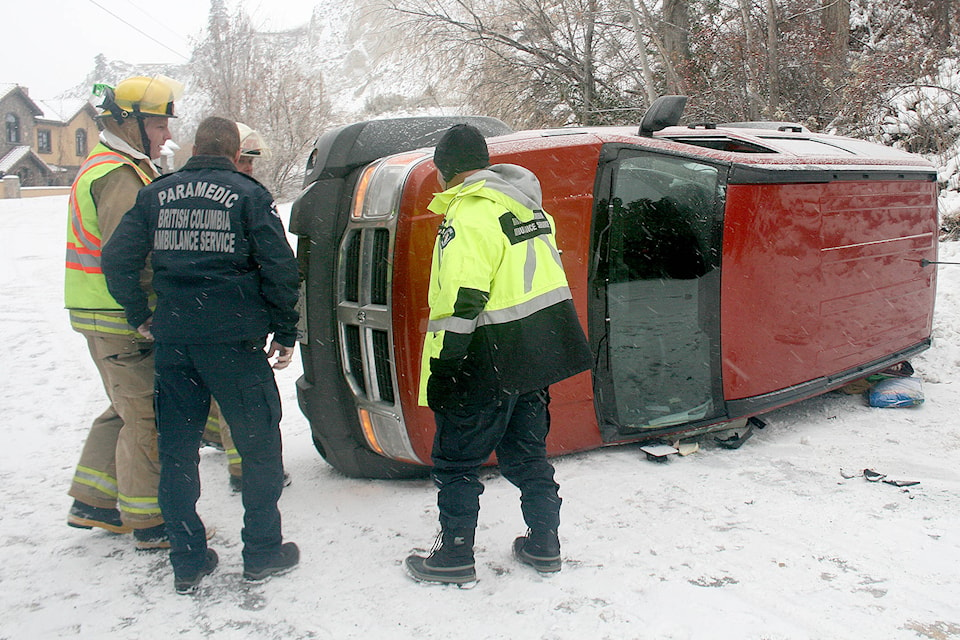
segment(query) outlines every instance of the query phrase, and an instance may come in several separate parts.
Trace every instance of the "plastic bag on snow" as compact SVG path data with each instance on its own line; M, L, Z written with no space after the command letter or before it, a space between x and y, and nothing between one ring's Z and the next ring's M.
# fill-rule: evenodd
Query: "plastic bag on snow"
M873 407L889 408L896 407L910 407L922 404L924 400L924 396L920 379L915 377L908 377L904 378L892 378L880 381L869 391L869 404Z

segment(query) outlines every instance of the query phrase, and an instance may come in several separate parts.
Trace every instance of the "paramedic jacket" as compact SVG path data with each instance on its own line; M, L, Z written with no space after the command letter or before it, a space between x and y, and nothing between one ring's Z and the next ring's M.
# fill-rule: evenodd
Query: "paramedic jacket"
M270 193L255 180L239 172L227 157L194 155L180 171L162 177L140 190L134 207L126 214L102 252L102 265L110 293L123 306L130 326L140 327L151 315L146 294L140 285L140 272L149 256L154 270L153 283L158 299L150 331L158 342L196 344L235 342L263 338L272 332L276 341L287 347L295 345L297 316L298 268Z

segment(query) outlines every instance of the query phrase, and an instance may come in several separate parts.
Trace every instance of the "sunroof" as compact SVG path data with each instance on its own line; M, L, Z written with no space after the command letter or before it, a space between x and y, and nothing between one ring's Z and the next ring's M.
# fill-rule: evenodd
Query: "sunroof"
M773 150L753 143L722 136L714 135L716 136L678 136L668 137L669 140L686 144L728 152L747 153L777 153Z

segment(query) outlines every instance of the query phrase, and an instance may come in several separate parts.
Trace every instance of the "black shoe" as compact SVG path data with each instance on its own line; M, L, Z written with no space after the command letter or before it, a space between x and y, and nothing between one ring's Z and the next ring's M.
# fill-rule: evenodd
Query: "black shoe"
M560 572L562 565L560 551L559 539L556 531L537 532L529 531L526 535L515 539L513 546L514 555L520 562L532 566L538 571L544 573Z
M164 523L156 526L142 529L135 529L133 532L136 543L136 549L143 550L170 549L170 543Z
M229 484L231 489L234 493L238 493L242 492L242 476L230 475L229 478ZM292 479L289 473L284 472L282 482L282 487L288 487L292 483Z
M275 559L271 562L263 566L254 568L245 566L243 575L245 580L254 582L262 580L268 577L281 575L293 569L299 563L299 550L296 544L292 542L286 542L281 545L279 552Z
M130 533L132 528L122 522L118 509L100 508L75 500L68 513L67 524L72 527L84 529L89 529L96 527L118 534Z
M213 572L218 564L218 555L213 549L207 548L206 555L204 564L196 574L189 576L175 576L174 584L177 594L189 594L195 591L203 578Z
M475 563L473 553L474 531L470 530L441 532L429 557L414 555L408 556L405 561L405 566L412 577L419 581L462 585L476 581Z

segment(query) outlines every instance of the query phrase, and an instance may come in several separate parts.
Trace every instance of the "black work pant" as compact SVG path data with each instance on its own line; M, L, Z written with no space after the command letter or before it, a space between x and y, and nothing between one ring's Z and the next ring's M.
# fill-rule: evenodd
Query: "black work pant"
M242 457L244 524L242 533L244 566L258 568L270 562L278 553L282 541L280 512L277 505L282 489L282 447L279 427L281 412L279 392L261 340L234 343L212 344L181 344L157 343L155 351L156 381L156 413L161 470L158 496L171 544L170 560L176 575L192 575L204 565L206 547L205 528L196 511L200 490L198 467L200 441L209 411L211 394L217 399L223 415L230 424L237 449Z
M547 461L545 440L550 426L548 389L507 396L449 411L435 412L436 430L432 454L433 467L432 476L439 491L438 500L441 527L446 530L475 528L478 520L479 496L484 492L479 477L479 469L495 450L502 475L521 490L521 509L527 527L537 531L558 529L561 500L558 495L559 486L554 479L554 467Z

